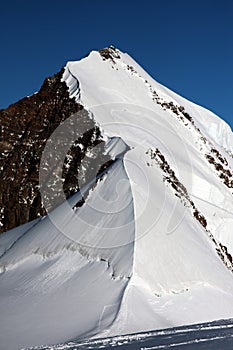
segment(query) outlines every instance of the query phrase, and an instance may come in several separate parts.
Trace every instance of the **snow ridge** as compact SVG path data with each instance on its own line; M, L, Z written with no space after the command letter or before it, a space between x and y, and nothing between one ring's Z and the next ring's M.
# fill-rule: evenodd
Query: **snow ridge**
M229 153L233 148L232 134L224 123L210 112L184 99L156 82L130 57L112 46L90 54L79 62L67 62L61 79L68 87L69 95L80 107L98 129L94 135L96 141L104 141L104 156L109 156L107 163L102 164L101 171L92 174L73 195L42 219L5 233L0 238L1 255L0 260L2 285L0 303L1 316L4 321L0 328L0 344L7 350L44 344L62 343L69 340L96 337L109 337L233 317L233 278L232 274L233 238L231 234L233 205L232 197L233 173L233 160ZM87 149L81 163L81 172L85 167L85 156L93 161L96 150L93 142ZM77 115L77 124L82 118L82 114ZM34 330L31 326L32 322L38 326Z

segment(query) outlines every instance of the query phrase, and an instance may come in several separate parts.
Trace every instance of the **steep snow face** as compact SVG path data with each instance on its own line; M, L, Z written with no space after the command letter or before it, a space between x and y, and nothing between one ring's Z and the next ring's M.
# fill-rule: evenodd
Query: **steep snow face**
M127 288L125 307L128 311L122 311L122 319L127 320L124 328L119 320L119 328L115 328L114 333L127 331L130 323L134 322L126 305L132 305L135 298L135 305L139 305L138 297L128 297L139 293L141 302L151 299L149 310L153 313L150 325L143 320L133 331L141 329L143 323L152 328L162 323L160 316L157 324L155 314L159 314L159 304L170 294L172 304L179 300L173 294L183 294L184 308L182 312L172 316L172 312L166 314L165 319L172 325L175 319L178 324L185 322L184 309L191 312L193 305L190 299L197 300L200 296L200 305L195 307L195 312L187 318L190 322L201 321L232 315L232 268L233 240L229 229L232 224L232 215L233 203L232 198L233 176L232 170L233 161L230 155L233 149L232 132L226 123L209 111L188 101L162 86L151 78L131 57L113 48L109 48L98 52L93 52L86 58L78 62L68 62L63 77L69 87L70 95L92 113L102 132L107 137L120 136L131 149L124 157L124 163L131 185L134 202L136 234L133 277ZM225 292L229 293L229 302L226 307L216 308L216 302ZM211 306L203 311L202 303L209 298ZM148 297L144 299L145 292L131 292L136 289L147 288ZM143 312L138 312L138 320ZM74 89L75 84L79 89Z
M200 106L189 101L165 87L157 82L133 59L127 53L123 53L118 50L109 48L109 57L103 53L94 51L90 53L88 57L76 62L68 62L63 77L69 88L71 97L75 97L85 103L85 100L90 107L106 103L132 103L150 109L154 110L155 107L151 97L156 90L160 98L178 105L184 106L186 111L191 114L197 126L201 128L202 133L211 141L224 148L228 151L233 152L233 136L230 126L224 121L212 112ZM96 89L96 83L100 84Z
M82 189L44 218L8 232L0 236L0 278L3 287L0 291L0 311L3 322L0 328L0 342L6 350L12 350L24 346L57 343L79 337L106 336L207 321L216 319L233 317L233 277L232 273L233 239L231 234L233 202L232 198L233 178L231 153L233 149L232 133L226 124L210 112L186 100L157 83L128 55L111 47L91 54L80 62L69 62L65 68L62 80L66 82L71 97L84 107L99 126L105 143L105 153L113 159L102 172L92 178ZM85 202L78 206L84 194Z
M89 190L88 196L81 208L73 208L83 195L79 192L52 212L46 217L3 234L0 238L1 255L0 260L0 275L1 285L0 298L1 322L0 339L1 347L5 350L11 350L34 345L59 343L77 337L90 336L99 332L110 326L116 317L119 310L123 294L132 274L133 264L135 233L135 226L133 201L130 183L127 176L122 159L118 157L105 174L101 175L93 190L93 183L87 184L83 191ZM121 140L114 139L107 144L112 153L117 153L117 149L122 150L123 146Z

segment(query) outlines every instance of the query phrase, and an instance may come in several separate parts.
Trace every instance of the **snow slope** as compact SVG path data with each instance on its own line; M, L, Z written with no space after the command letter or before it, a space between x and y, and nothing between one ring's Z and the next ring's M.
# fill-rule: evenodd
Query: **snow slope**
M89 192L86 202L80 208L72 209L80 199L79 192L45 218L6 233L0 237L1 259L0 312L2 321L0 329L0 343L4 350L11 350L34 345L58 343L79 337L110 336L233 317L233 278L232 271L233 239L231 234L233 205L232 196L232 157L233 145L232 132L225 122L205 109L190 102L167 89L155 81L128 55L111 47L91 54L78 62L67 62L63 77L71 95L87 109L99 126L107 145L106 151L116 160L99 179L96 185L89 183L84 190Z
M198 350L202 349L209 350L217 350L221 349L228 350L232 350L233 337L232 332L233 325L231 320L221 320L215 322L185 326L154 331L137 333L100 339L95 339L79 340L69 343L50 346L45 346L33 348L33 350L69 350L100 349L105 350L109 349L140 350L153 350L160 349L169 350L167 349Z

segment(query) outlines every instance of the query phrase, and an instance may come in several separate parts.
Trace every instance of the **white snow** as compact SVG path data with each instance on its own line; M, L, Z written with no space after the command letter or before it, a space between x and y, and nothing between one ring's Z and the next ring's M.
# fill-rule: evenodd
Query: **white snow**
M232 132L226 123L209 111L186 100L156 82L128 55L118 51L120 58L104 60L98 52L93 52L85 59L67 64L63 78L69 88L70 94L90 112L98 124L107 143L106 151L116 160L104 176L90 192L86 204L73 211L72 206L78 201L80 194L74 196L55 210L51 215L30 225L4 233L0 238L2 272L0 276L0 311L2 322L0 329L0 341L5 350L35 345L57 343L79 337L110 336L233 317L233 275L220 258L216 250L216 245L210 236L214 236L216 242L226 246L229 253L233 255L233 239L231 235L233 202L231 189L225 185L213 165L208 162L206 156L215 147L228 162L225 168L231 170L233 162L228 152L233 151ZM162 170L150 156L148 150L158 148L179 180L187 189L190 198L207 221L207 231L194 217L190 205L181 202L171 185L164 183ZM175 106L183 106L195 124L183 118L181 112L176 113L160 104L172 102ZM161 103L156 102L155 91Z
M76 195L55 210L50 216L38 221L28 229L30 224L25 225L19 229L16 238L16 229L3 234L0 238L5 251L0 260L5 269L1 275L0 307L1 313L1 345L4 350L13 350L24 346L46 344L61 342L77 336L91 335L104 329L112 323L118 311L123 293L132 273L134 232L133 208L129 183L121 159L113 165L111 173L102 180L90 194L84 206L78 211L71 210L73 205L79 200L80 193ZM104 204L96 207L100 192ZM118 206L124 203L124 212L119 216ZM108 201L108 212L102 213L105 201ZM116 188L114 182L119 180L124 186ZM98 217L103 214L102 222ZM117 201L114 186L117 191ZM8 249L11 242L12 247Z

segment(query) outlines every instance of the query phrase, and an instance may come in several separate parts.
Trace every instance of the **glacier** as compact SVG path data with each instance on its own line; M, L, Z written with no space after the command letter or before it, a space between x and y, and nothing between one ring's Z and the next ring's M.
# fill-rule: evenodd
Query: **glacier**
M0 236L0 311L1 315L0 342L2 349L11 350L46 344L56 344L77 339L108 337L206 322L233 317L233 238L231 234L233 205L232 195L233 191L233 141L231 129L225 122L211 112L187 100L166 88L154 80L128 55L113 47L98 51L94 51L80 61L68 62L64 70L62 81L66 82L70 96L85 107L97 124L106 143L106 153L110 155L113 161L97 178L84 185L82 191L88 193L83 206L74 207L80 200L82 193L78 192L46 216L6 232Z

